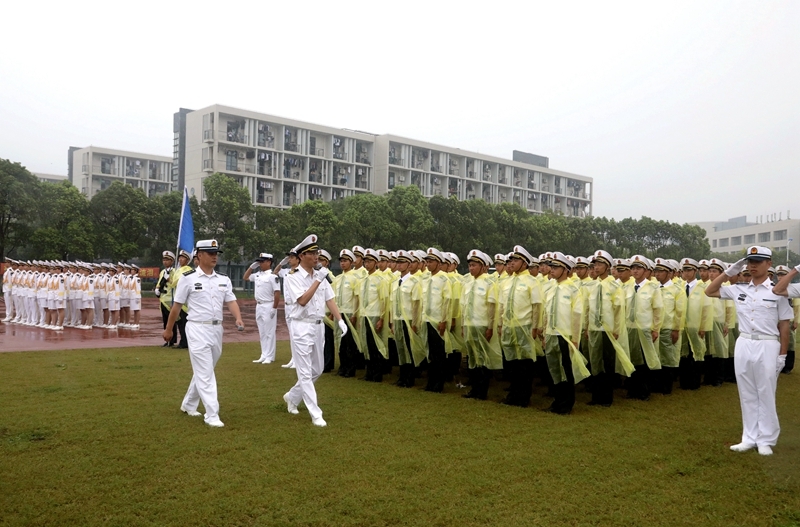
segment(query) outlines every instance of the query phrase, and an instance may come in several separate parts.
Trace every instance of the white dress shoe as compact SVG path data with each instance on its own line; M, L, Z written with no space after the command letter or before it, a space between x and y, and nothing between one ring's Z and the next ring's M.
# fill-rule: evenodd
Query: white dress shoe
M287 404L287 411L291 414L295 415L299 414L298 408L296 404L292 403L290 399L289 398L289 393L287 392L283 397L284 400Z
M224 427L224 426L223 422L218 418L217 418L210 420L206 419L205 422L208 425L212 427Z
M139 330L140 328L141 327L137 324L132 324L131 326L130 324L130 329L135 330Z
M261 362L264 364L270 364L274 362L273 360L265 360Z
M261 358L251 361L254 363L261 363L263 362Z
M319 418L312 419L312 424L319 427L323 427L327 426L327 425L326 421L321 417L317 417Z
M766 445L761 445L763 446L758 446L758 453L763 456L768 456L773 454L773 452L770 446Z
M181 411L189 416L193 416L192 417L201 415L202 414L195 410L190 410L186 409L183 405L180 408Z
M729 448L733 451L738 452L744 452L752 449L756 447L756 445L755 444L743 443L738 443L740 444L733 445Z

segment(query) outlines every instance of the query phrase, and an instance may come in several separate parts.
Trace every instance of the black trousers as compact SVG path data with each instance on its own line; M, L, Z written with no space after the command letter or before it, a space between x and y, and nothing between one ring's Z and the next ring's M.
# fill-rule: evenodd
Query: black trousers
M166 329L170 311L170 309L165 306L166 305L159 303L162 316L162 325L164 329ZM177 341L177 332L173 326L172 330L174 334L168 344L173 346Z
M333 329L326 325L324 332L325 340L323 352L324 356L324 361L323 372L326 373L332 371L335 366L335 351L334 334Z
M415 369L413 363L399 365L399 377L395 385L402 387L413 387L415 384ZM410 352L411 348L410 333L409 335L410 328L406 321L401 321L404 330L403 332L406 349Z
M188 340L186 336L186 325L188 313L181 309L176 325L180 334L180 340L177 346L183 348L188 348Z
M492 371L485 367L477 367L469 370L469 375L471 387L470 391L462 397L469 398L473 398L483 400L487 400L490 382L494 375Z
M342 337L339 348L339 365L338 375L344 377L351 377L355 376L357 364L357 356L361 356L361 354L358 350L353 337L353 331L348 328L347 334ZM349 315L343 314L343 318Z
M553 379L552 391L555 398L549 409L551 411L558 414L569 414L573 409L575 402L575 389L574 376L572 370L569 345L563 337L559 336L558 341L561 358L561 364L567 377L566 381L555 383Z
M382 379L386 360L381 354L377 347L372 330L370 329L369 322L366 318L362 318L361 323L366 325L366 341L369 357L366 361L366 373L364 380L375 382L382 382Z
M444 387L446 373L447 361L443 338L438 334L438 329L429 323L427 323L428 365L428 378L425 391L442 392Z
M649 399L650 393L650 385L651 371L645 362L644 364L635 366L635 370L632 374L627 383L628 390L627 394L628 398L643 400Z
M700 373L700 368L703 364L698 365L690 349L688 356L680 358L679 367L679 372L680 388L686 390L695 390L699 389L701 384Z
M447 357L447 365L446 380L449 382L453 381L455 376L459 374L461 367L463 359L462 353L459 351L453 351Z
M792 371L795 364L795 350L788 350L787 354L785 366L781 372L787 374Z
M616 352L612 343L608 336L605 332L598 332L601 334L602 344L603 372L598 372L593 375L592 392L591 404L610 405L613 403L613 393L615 382Z
M511 382L508 395L506 399L506 403L514 406L527 407L530 403L532 392L532 387L534 372L534 359L518 359L508 361L508 365L511 376Z
M704 378L703 385L719 386L723 384L725 372L725 360L727 359L713 357L706 354L704 363L705 363Z
M671 394L675 378L678 368L662 366L661 370L655 370L651 372L654 380L653 387L653 391L666 395Z

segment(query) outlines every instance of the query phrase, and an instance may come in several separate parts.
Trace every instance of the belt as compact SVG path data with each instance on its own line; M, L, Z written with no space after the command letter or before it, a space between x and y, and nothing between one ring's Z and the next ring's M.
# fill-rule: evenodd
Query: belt
M746 339L753 340L772 340L777 341L779 340L779 336L772 335L752 334L740 332L739 336Z
M199 323L197 324L214 325L220 325L222 324L222 320L199 321L189 320L188 320L188 322Z
M275 302L273 301L257 301L257 304L260 305L271 305Z
M294 319L290 319L294 322L302 322L312 324L321 324L322 320L321 319L303 318L298 318Z

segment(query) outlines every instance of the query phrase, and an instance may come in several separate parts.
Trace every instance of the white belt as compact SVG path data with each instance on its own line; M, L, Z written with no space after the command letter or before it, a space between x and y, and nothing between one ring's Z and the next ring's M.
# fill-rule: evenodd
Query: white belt
M260 305L269 305L274 303L274 301L257 301L257 304Z
M312 324L319 324L323 321L321 319L303 318L295 318L290 320L293 322L302 322Z
M220 325L222 324L222 320L199 321L189 320L188 320L188 322L199 323L197 324L214 325Z
M738 335L742 338L753 340L771 340L778 341L780 337L773 335L751 334L742 332Z

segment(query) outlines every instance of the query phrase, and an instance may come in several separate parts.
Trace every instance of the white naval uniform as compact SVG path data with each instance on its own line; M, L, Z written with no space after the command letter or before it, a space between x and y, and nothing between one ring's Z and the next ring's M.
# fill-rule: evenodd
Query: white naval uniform
M5 306L5 316L3 320L9 321L14 318L15 313L12 290L13 290L13 279L15 271L9 264L3 275L3 291Z
M776 295L771 291L773 286L769 279L757 286L752 283L721 286L720 298L733 301L737 311L740 335L735 344L734 363L742 413L743 428L742 443L751 446L775 446L780 430L775 401L778 374L777 363L780 347L778 324L779 320L792 320L793 312L787 298Z
M251 273L249 281L254 283L256 305L256 321L259 332L261 347L260 361L269 363L275 361L276 348L277 308L273 308L275 292L280 290L277 276L270 270Z
M284 295L288 317L291 321L290 332L293 344L292 357L297 373L297 382L286 395L288 401L298 406L302 399L305 404L313 421L322 418L322 412L318 405L314 382L321 376L324 366L324 325L321 320L325 315L325 303L335 297L328 281L322 281L315 293L304 307L296 302L314 283L313 275L306 272L302 267L298 267L295 273L288 274L284 282Z
M237 300L232 291L232 285L229 278L214 271L208 276L199 268L185 273L179 278L174 295L174 302L188 306L188 319L186 325L186 332L189 355L193 371L193 375L182 404L183 408L188 411L196 411L201 400L205 409L205 422L212 422L218 420L219 406L214 368L221 355L223 330L222 328L223 304Z

